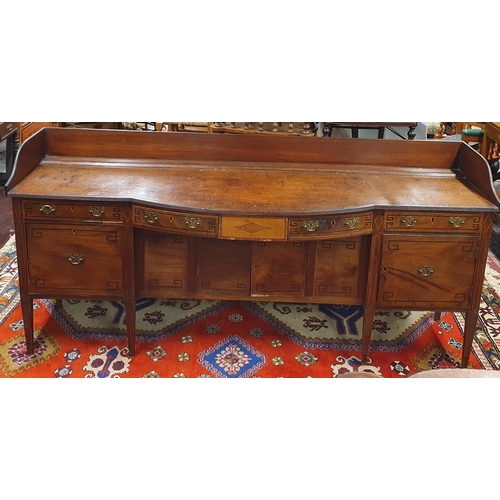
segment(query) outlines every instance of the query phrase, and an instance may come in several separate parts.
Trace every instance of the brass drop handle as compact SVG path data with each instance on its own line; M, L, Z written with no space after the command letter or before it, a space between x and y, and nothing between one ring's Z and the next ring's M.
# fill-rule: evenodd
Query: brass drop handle
M403 224L408 227L412 227L417 223L417 219L416 217L408 216L403 216L400 221Z
M464 217L450 217L449 220L449 222L453 227L458 228L465 224L466 220L466 218Z
M144 218L145 218L147 222L152 224L159 220L159 215L156 213L147 211L145 212L144 213Z
M303 222L302 227L306 229L307 231L312 232L316 230L319 226L319 221L317 220L309 220Z
M200 218L190 217L186 217L185 220L186 225L191 229L196 229L200 224L201 226L201 220Z
M422 276L427 277L431 275L434 271L434 268L430 266L423 266L419 268L418 271Z
M83 256L84 255L76 254L71 254L73 255L69 255L68 259L72 265L78 265L82 263L84 259Z
M6 127L7 131L11 131L14 127L12 123L9 123Z
M346 218L344 221L344 224L348 226L350 230L355 229L355 227L359 224L360 220L359 217L354 217L350 218Z
M47 204L45 205L40 205L40 212L42 212L48 215L56 210L55 206Z
M92 206L90 207L89 208L89 212L95 217L99 217L105 214L105 208L101 206Z

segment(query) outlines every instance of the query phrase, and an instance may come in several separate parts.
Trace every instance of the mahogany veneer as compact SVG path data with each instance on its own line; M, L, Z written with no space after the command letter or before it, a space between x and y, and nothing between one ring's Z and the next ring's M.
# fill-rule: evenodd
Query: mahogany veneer
M404 141L286 137L45 128L22 144L7 189L12 198L18 251L21 297L28 353L34 351L32 299L38 297L124 300L129 348L133 355L135 343L135 302L137 298L268 300L363 305L365 309L362 348L363 362L367 359L375 311L377 307L414 310L454 311L466 312L462 366L467 367L476 322L493 218L499 207L487 161L466 144L453 142Z

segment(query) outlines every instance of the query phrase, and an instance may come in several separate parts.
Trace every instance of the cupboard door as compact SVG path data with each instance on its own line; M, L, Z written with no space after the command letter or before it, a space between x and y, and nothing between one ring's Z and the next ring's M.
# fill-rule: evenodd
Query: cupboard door
M252 251L252 278L251 289L253 297L305 297L305 275L307 251L307 242L253 242Z
M443 310L448 307L468 308L474 276L479 237L452 237L425 235L406 236L402 235L389 234L384 235L378 296L378 305L383 306L403 306Z
M245 241L235 241L200 238L198 242L197 260L198 268L198 276L197 281L198 293L208 298L225 296L229 299L244 299L250 296L250 272L252 243Z
M317 242L315 269L314 270L314 286L313 297L322 297L322 300L329 299L333 301L341 301L347 299L355 299L358 295L358 287L362 236L347 240L328 240Z
M179 292L186 292L188 289L188 242L189 238L181 235L157 233L144 231L143 235L144 241L143 267L142 288L140 282L139 285L143 295L154 297L169 297Z
M27 223L26 228L30 292L34 294L40 293L45 294L53 293L57 296L115 296L123 294L123 256L122 229L116 226L76 225L62 225Z

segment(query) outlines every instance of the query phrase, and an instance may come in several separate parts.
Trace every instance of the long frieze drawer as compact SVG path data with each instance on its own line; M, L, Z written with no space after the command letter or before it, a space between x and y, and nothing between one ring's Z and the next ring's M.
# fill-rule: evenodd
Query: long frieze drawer
M23 210L25 219L47 220L73 219L86 220L93 220L122 221L123 215L122 207L118 204L92 203L72 203L49 200L45 200L35 201L31 200L29 201L23 201Z
M240 217L222 216L220 234L221 238L240 240L259 240L263 241L276 240L285 240L285 218L253 217Z
M385 214L385 221L384 228L391 231L395 230L402 231L418 231L423 230L430 231L434 230L439 232L446 231L455 232L459 231L472 232L480 232L482 224L482 216L477 214L457 213L441 214L401 212L390 212Z
M173 233L186 233L199 234L216 237L218 233L218 220L217 216L204 216L196 214L176 212L133 206L133 220L135 225L150 228L165 229Z
M289 223L288 230L290 238L327 238L337 233L364 234L371 231L373 222L372 212L367 212L354 214L345 214L341 216L316 217L302 218L290 218Z

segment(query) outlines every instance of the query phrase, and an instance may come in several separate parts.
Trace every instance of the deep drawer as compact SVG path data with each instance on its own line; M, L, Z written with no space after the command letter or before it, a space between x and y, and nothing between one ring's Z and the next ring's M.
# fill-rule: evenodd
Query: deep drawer
M422 308L427 306L432 310L443 310L447 307L468 307L474 278L479 238L472 236L405 235L401 234L388 234L383 236L381 267L377 302L379 306L393 306Z
M76 225L28 223L26 229L28 256L28 265L30 292L45 294L62 292L66 295L83 296L89 295L112 296L121 295L123 291L123 257L122 228L115 225Z

